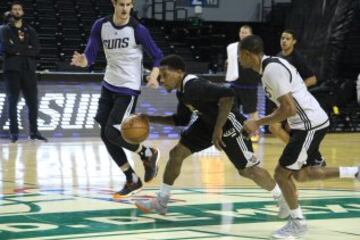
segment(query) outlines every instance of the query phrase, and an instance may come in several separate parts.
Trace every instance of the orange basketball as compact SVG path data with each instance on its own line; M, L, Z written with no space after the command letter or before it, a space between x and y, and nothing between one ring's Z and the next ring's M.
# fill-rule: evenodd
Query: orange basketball
M124 139L128 142L133 144L137 144L142 142L148 138L149 134L149 121L147 117L143 115L131 115L125 119L124 120L121 125L121 134Z

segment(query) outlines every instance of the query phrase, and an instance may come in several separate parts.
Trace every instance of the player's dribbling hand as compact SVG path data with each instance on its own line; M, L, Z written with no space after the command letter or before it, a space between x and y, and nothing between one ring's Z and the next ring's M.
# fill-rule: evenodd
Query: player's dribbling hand
M139 116L141 118L143 118L149 120L149 116L147 114L143 113L135 113L137 114L133 114Z
M159 82L157 81L157 77L156 77L151 74L150 75L146 77L147 81L147 87L154 88L152 89L157 89L159 85Z
M243 125L243 129L249 134L251 135L252 134L256 133L257 129L258 131L259 126L255 120L246 120Z
M70 65L80 67L86 67L88 66L88 62L86 57L85 54L80 54L79 52L75 51L72 57Z
M223 147L227 147L226 146L222 139L223 133L223 132L222 128L215 128L213 134L212 140L214 145L217 149L221 151Z
M147 82L147 87L154 88L152 89L157 89L159 87L159 83L157 79L159 75L159 71L160 71L158 67L153 67L150 73L146 78Z

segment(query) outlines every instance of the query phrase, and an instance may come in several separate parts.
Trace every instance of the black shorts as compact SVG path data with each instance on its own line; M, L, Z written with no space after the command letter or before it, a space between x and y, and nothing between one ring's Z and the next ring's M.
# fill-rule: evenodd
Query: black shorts
M290 170L299 170L303 167L308 166L319 166L323 159L319 150L320 145L328 130L328 128L323 128L325 129L307 131L303 130L291 130L290 135L290 142L286 146L280 158L279 163L281 166Z
M95 119L103 128L106 125L112 126L115 125L119 125L122 121L125 118L131 114L134 113L136 105L137 100L137 96L131 96L113 92L102 86L101 95L99 99L98 109L96 114Z
M226 154L231 161L237 169L242 169L256 165L260 162L259 161L253 152L251 140L245 139L241 133L242 124L246 118L241 115L236 116L231 112L223 129L223 140L226 146L223 149ZM206 124L200 117L184 131L181 136L180 143L189 149L193 153L201 151L213 145L212 140L213 127Z
M257 98L258 86L256 85L233 85L233 89L235 90L236 96L237 105L240 107L241 105L244 114L248 114L252 113L257 112Z

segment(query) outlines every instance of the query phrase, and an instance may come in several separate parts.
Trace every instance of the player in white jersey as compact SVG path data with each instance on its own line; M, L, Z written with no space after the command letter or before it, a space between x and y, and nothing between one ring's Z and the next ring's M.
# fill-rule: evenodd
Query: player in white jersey
M143 162L145 170L145 182L151 181L157 174L158 168L157 164L159 157L159 151L156 149L137 144L132 144L128 143L122 138L119 130L119 126L123 120L130 114L134 112L137 99L140 92L142 77L142 71L143 49L152 57L153 63L153 67L148 80L148 86L158 88L159 63L163 55L161 51L154 42L147 28L129 15L133 6L133 0L112 0L114 11L114 15L98 19L94 24L92 28L85 52L82 54L75 52L71 61L71 65L82 67L87 67L94 64L99 49L103 48L107 62L101 95L99 102L98 111L95 118L101 126L101 137L108 151L112 158L125 174L126 178L126 183L122 189L114 194L114 198L119 198L127 196L141 189L143 184L129 164L123 147L133 152L137 152Z
M339 167L335 168L321 167L314 167L316 164L314 156L319 155L319 147L328 129L329 123L327 115L313 96L308 91L303 80L295 68L288 61L275 57L271 57L264 55L262 39L255 35L244 38L240 47L240 62L243 67L247 68L251 68L262 75L262 83L268 96L278 107L273 113L257 120L249 120L244 123L244 129L250 134L256 132L261 125L267 125L287 119L291 130L289 143L285 147L275 171L275 178L281 189L290 209L290 215L288 223L280 229L273 233L273 237L283 239L294 237L300 237L306 233L307 227L302 211L299 205L293 178L298 181L317 180L332 178L356 178L360 180L359 167Z

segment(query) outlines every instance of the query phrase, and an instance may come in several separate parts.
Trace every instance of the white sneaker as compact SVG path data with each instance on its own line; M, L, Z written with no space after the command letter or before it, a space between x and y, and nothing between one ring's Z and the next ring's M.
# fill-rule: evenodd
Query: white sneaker
M294 239L303 237L306 233L308 229L306 223L304 219L294 219L290 217L287 224L278 230L273 233L272 236L275 239Z
M160 195L158 193L156 198L154 198L146 200L139 200L135 201L135 206L141 211L146 214L151 212L154 211L158 212L159 214L164 215L167 213L167 205L169 198L170 197L160 197Z
M288 217L289 217L290 213L290 210L286 201L284 197L282 196L284 195L279 196L281 197L274 199L277 200L277 205L279 209L278 213L278 217L282 219L284 219Z
M360 164L358 167L358 171L355 175L356 178L359 182L360 180Z

